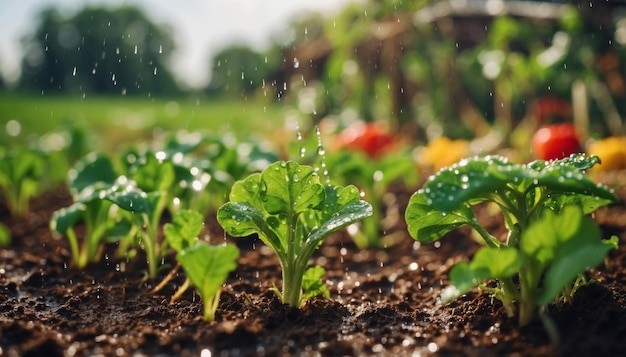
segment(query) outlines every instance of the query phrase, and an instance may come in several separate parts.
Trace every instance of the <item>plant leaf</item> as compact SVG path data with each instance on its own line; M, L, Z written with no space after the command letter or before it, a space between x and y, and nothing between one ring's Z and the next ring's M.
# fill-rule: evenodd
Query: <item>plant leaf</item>
M87 208L84 202L76 202L68 207L62 208L58 210L53 213L50 222L50 229L57 232L62 234L66 234L68 230L76 224L84 215Z
M474 225L476 221L474 214L470 207L466 205L461 205L455 211L443 212L435 209L428 203L428 199L423 190L418 190L410 199L405 214L405 218L409 234L416 240L427 243L436 241L448 233L466 224Z
M321 266L316 265L307 269L303 275L302 286L303 293L302 300L305 301L310 299L321 294L328 299L330 298L330 292L324 282L323 277L326 272Z
M224 283L230 273L236 269L239 250L236 246L231 244L217 245L211 245L203 242L199 242L195 245L184 249L177 253L177 259L180 263L189 279L199 291L204 301L211 301L221 289L222 284Z
M165 224L163 229L165 237L172 248L177 252L194 245L204 225L204 217L198 212L190 210L185 210L176 214L173 218L171 223Z
M309 209L315 209L323 203L324 199L324 188L319 182L319 178L315 175L312 167L304 165L300 165L296 162L292 161L274 163L262 172L261 181L261 190L260 194L266 211L270 214L285 213L292 212L296 214Z
M496 156L476 157L462 160L458 163L441 170L426 182L423 189L428 201L432 203L433 207L441 211L451 211L456 209L462 204L468 202L475 203L486 200L493 195L504 195L508 190L525 194L535 187L546 187L545 195L574 194L586 196L596 196L609 202L617 199L614 193L605 186L596 184L583 173L583 169L593 166L597 161L597 157L593 156L586 158L581 154L563 160L545 161L537 161L524 165L510 163L505 157Z
M610 249L614 248L614 241L602 241L599 229L593 220L585 215L579 206L566 206L559 215L547 210L539 220L533 222L523 234L520 243L520 248L530 261L536 280L543 276L543 289L537 300L538 305L544 305L551 301L569 284L587 269L600 264Z
M82 192L85 188L92 186L97 183L101 183L108 187L112 186L116 181L118 177L116 173L111 160L106 154L100 153L93 153L86 156L83 160L79 161L69 173L69 186L75 196Z
M464 294L484 281L492 279L503 279L511 277L519 270L523 263L523 258L515 248L503 247L500 248L482 247L475 255L470 263L464 262L459 263L452 268L449 274L450 286L442 290L442 302L446 303Z

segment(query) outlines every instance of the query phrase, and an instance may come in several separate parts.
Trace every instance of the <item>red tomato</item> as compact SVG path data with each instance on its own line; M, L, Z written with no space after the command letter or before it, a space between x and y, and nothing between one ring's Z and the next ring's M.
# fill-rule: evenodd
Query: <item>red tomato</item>
M540 128L534 135L532 139L532 148L534 156L538 159L545 160L550 160L559 159L570 156L571 154L581 152L580 143L575 128L572 124L566 123L564 124L554 124Z
M340 147L363 152L373 158L377 158L395 142L394 138L385 131L379 124L375 123L356 122L339 133L338 137L338 143Z

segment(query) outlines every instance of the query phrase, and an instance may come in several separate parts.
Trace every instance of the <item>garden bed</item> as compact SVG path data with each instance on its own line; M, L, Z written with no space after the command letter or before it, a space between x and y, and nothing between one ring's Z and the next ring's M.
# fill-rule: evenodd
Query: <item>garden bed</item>
M500 303L475 290L445 306L439 303L440 289L447 285L447 274L450 268L480 247L470 238L468 229L457 230L434 244L419 244L408 235L402 214L391 232L401 236L396 245L380 250L359 250L344 231L331 235L311 258L325 269L331 300L314 298L300 310L283 305L269 288L281 281L280 266L274 254L255 237L232 239L241 250L237 269L225 283L215 321L206 323L202 317L202 301L191 288L177 302L170 304L169 299L185 278L182 272L163 290L155 294L149 292L160 279L146 282L144 258L128 261L114 258L114 246L101 262L82 271L72 268L67 240L52 238L48 225L52 212L71 203L70 195L63 189L44 194L31 202L31 212L26 220L11 218L5 203L0 201L0 220L10 228L13 244L0 250L0 355L13 356L160 355L194 356L353 355L456 355L477 356L500 355L618 355L626 351L626 202L625 172L618 172L613 180L621 201L595 212L593 216L606 238L616 234L620 239L619 250L610 252L604 265L590 272L590 277L598 281L579 289L571 305L551 308L549 314L559 328L561 344L553 348L539 320L520 330L515 319L508 318ZM206 217L204 233L214 244L228 239L214 217ZM504 231L498 218L490 216L488 208L478 210L478 218L495 231ZM402 212L412 192L398 192L396 203ZM164 261L171 266L175 261L172 254ZM170 269L162 269L161 278Z

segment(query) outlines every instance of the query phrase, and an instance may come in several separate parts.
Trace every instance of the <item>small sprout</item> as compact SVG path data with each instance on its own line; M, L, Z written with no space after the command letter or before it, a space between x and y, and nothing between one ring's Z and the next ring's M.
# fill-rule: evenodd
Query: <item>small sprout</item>
M222 285L228 277L229 274L236 269L236 262L239 255L239 249L233 244L211 245L200 241L193 246L185 248L177 253L176 258L180 263L189 279L199 291L203 300L204 311L203 315L205 320L210 321L214 319L216 310L218 306Z
M29 211L29 203L30 199L42 192L42 180L45 174L45 158L43 153L39 151L30 149L15 149L4 152L0 150L0 192L6 199L9 210L14 217L25 217Z
M303 281L308 261L315 249L319 247L328 235L373 214L369 203L361 200L358 189L352 185L344 187L321 184L313 168L293 161L274 163L260 173L251 174L246 178L235 183L229 196L230 201L218 209L218 220L227 233L235 237L245 237L256 233L262 241L274 251L281 264L283 276L282 290L279 294L282 301L291 306L300 307L306 300L303 290Z

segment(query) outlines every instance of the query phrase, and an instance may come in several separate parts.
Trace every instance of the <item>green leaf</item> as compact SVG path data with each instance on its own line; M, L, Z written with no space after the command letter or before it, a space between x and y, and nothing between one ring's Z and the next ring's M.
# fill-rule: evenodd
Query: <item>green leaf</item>
M442 302L446 303L464 294L476 286L487 280L494 279L502 279L509 278L518 272L523 263L523 258L515 248L501 247L503 248L482 247L475 255L470 263L462 262L454 266L450 272L449 277L451 285L442 291Z
M597 157L593 156L586 158L581 154L567 159L550 161L537 161L524 165L510 163L505 157L496 156L476 157L462 160L458 163L441 170L435 175L430 177L423 187L427 200L435 208L441 211L451 211L457 209L461 204L469 202L473 204L500 196L506 196L510 199L509 192L525 195L533 192L533 187L541 187L545 189L544 195L552 197L563 194L600 197L608 202L616 200L615 194L605 186L596 184L584 174L583 170L592 166L597 162Z
M447 212L443 212L433 208L423 190L418 190L410 199L405 213L405 217L409 234L415 239L421 242L429 243L438 240L446 234L466 224L477 224L474 214L470 207L466 205L461 205L455 210Z
M316 265L307 269L303 275L302 286L303 293L302 297L303 301L308 300L321 294L328 299L330 298L330 292L327 287L323 280L323 277L326 272L321 266Z
M548 211L538 220L531 224L523 234L520 244L520 248L530 261L535 281L543 276L543 289L537 301L540 306L549 303L567 286L586 270L601 263L607 254L614 246L613 241L603 241L600 234L600 230L592 219L584 215L582 209L577 206L567 206L558 214Z
M85 188L90 187L98 183L102 183L110 187L115 183L118 177L114 169L112 161L106 154L100 153L92 153L85 157L83 160L79 161L69 173L69 185L74 195L81 193Z
M219 245L210 245L203 242L199 242L195 245L184 249L177 253L177 259L183 268L187 276L200 293L204 304L212 304L221 291L221 287L228 277L229 274L236 269L239 250L236 246L231 244Z
M364 201L359 200L350 202L337 211L328 219L322 222L318 229L314 229L306 239L307 244L317 245L330 234L372 215L372 208L370 204Z
M51 230L62 234L66 234L68 230L76 224L84 215L87 208L84 202L77 202L68 207L62 208L54 212L51 218L50 222L50 226Z
M296 162L291 161L285 162L275 162L262 172L261 183L261 198L264 204L264 208L269 214L286 213L290 212L299 213L309 209L314 209L324 202L324 188L319 182L318 176L314 174L314 170L311 166L300 165Z
M127 211L135 213L144 213L149 215L153 212L154 204L150 199L151 196L139 189L133 187L129 187L121 191L106 191L106 194L101 197L114 203L121 208Z
M189 210L185 210L178 213L173 217L172 222L164 225L164 235L171 247L177 252L193 245L202 230L204 223L204 217L198 212Z
M274 250L278 254L284 253L285 249L281 239L268 223L263 212L247 203L243 202L228 202L218 209L217 219L220 224L228 234L234 237L245 237L256 233L262 241Z

